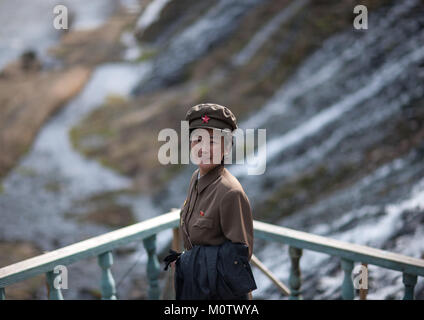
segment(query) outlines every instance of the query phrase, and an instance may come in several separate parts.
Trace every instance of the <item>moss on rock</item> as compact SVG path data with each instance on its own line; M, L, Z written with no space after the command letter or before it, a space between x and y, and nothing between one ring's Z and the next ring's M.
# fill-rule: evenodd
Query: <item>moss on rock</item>
M0 241L0 267L7 266L44 253L36 246L29 242L12 242ZM45 287L45 277L43 274L15 283L6 287L6 298L9 300L21 300L40 299L39 294ZM45 291L47 295L47 291Z

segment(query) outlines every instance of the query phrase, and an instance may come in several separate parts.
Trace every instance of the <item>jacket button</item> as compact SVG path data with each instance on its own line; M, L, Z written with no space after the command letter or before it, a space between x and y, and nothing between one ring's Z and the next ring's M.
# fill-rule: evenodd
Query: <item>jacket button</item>
M238 261L234 261L234 264L238 264Z

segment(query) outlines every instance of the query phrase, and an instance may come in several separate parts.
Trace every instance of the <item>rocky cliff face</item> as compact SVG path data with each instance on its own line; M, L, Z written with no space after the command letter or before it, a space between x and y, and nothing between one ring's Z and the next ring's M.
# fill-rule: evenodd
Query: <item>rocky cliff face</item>
M195 2L170 2L162 10L159 18L145 29L137 30L144 51L139 58L145 60L148 51L152 70L134 89L135 97L126 103L120 104L116 108L111 103L99 109L82 124L74 129L75 145L86 154L97 158L122 172L136 177L137 186L150 191L152 182L165 181L181 168L172 165L167 171L156 160L156 151L160 145L155 138L161 129L167 127L177 129L189 106L206 101L213 101L230 107L238 117L239 121L263 107L305 58L320 46L331 35L351 26L353 17L352 8L354 2L339 3L302 1L294 3L289 1L225 2ZM104 127L103 122L96 121L100 116L114 133L95 146L85 147L83 139L90 140L92 136L101 136ZM389 2L370 1L370 10ZM231 10L232 14L227 16L226 12ZM153 141L148 144L141 141ZM222 24L219 28L216 21Z

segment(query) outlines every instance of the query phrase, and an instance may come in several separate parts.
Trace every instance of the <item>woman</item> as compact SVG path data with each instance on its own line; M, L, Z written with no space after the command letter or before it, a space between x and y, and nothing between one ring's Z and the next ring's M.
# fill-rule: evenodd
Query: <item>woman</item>
M249 201L240 183L224 166L224 157L231 152L232 140L232 131L237 129L236 119L233 113L226 107L220 105L207 103L194 106L187 112L186 119L189 123L192 159L198 166L191 178L187 197L181 209L180 222L180 230L185 250L189 250L196 246L218 246L227 241L234 243L242 243L248 247L247 262L250 261L253 250L253 219ZM247 294L239 299L247 299Z

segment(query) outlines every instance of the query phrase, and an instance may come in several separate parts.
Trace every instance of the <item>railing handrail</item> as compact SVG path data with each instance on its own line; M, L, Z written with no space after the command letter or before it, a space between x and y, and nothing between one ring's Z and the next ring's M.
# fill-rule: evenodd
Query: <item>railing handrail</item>
M283 243L294 247L328 254L328 255L341 257L352 261L365 263L420 276L424 276L424 260L404 255L378 249L367 246L346 242L309 233L283 227L254 220L254 226L255 238L259 238Z
M0 287L5 287L16 282L21 281L42 273L53 270L55 266L63 264L67 265L79 260L98 255L107 252L131 242L144 239L166 229L178 227L179 221L179 211L176 210L138 223L103 234L44 254L18 262L0 269Z
M50 272L58 265L68 265L76 261L90 257L106 255L116 248L131 242L141 240L146 241L155 239L147 239L161 231L179 226L180 211L177 209L165 214L107 233L31 258L0 268L0 290L12 284L40 274ZM290 258L295 259L298 269L298 259L301 254L301 248L340 257L349 263L360 262L400 271L407 275L418 276L424 276L424 260L361 245L346 242L270 224L254 220L253 225L256 238L284 243L290 246ZM349 265L345 271L349 273ZM150 250L150 256L154 253ZM412 282L417 281L412 278ZM101 260L106 259L104 256Z

